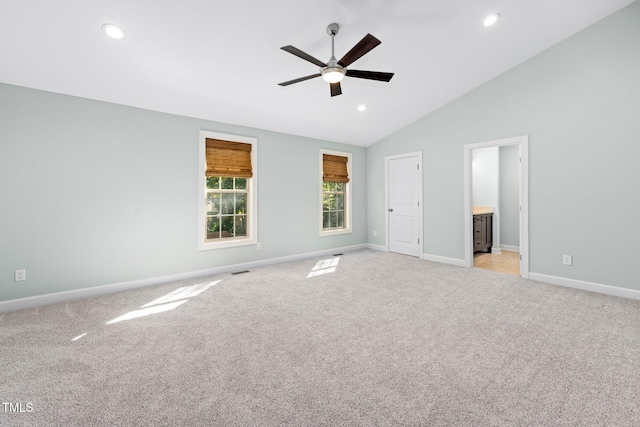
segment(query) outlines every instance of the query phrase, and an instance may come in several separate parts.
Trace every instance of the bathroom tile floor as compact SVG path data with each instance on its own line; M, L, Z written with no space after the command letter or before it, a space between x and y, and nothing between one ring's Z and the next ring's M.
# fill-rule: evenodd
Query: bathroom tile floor
M518 276L520 275L519 266L519 252L507 251L503 250L501 254L494 254L482 252L476 252L474 255L474 267Z

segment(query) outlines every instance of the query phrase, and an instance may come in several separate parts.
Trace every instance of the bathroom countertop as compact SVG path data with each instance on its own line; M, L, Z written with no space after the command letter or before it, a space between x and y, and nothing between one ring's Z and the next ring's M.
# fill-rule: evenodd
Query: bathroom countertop
M473 208L473 215L476 215L493 213L493 207L475 206Z

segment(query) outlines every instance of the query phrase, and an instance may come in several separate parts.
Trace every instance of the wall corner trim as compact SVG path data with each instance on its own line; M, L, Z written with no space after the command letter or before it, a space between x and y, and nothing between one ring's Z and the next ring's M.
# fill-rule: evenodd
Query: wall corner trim
M540 282L579 289L604 294L631 299L640 300L640 290L635 290L590 282L536 273L529 273L529 279Z
M379 245L370 243L367 243L366 247L369 249L377 251L387 252L387 248L383 245Z

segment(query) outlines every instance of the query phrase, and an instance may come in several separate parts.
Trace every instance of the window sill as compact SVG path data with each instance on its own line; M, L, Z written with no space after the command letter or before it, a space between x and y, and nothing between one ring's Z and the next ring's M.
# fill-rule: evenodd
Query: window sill
M221 249L225 248L245 246L256 245L257 243L256 239L246 238L238 238L234 239L230 238L223 241L211 242L206 242L200 243L199 249L200 251L209 250Z
M347 229L343 229L325 230L327 231L323 230L320 232L320 237L326 237L335 235L348 234L352 233L351 227Z

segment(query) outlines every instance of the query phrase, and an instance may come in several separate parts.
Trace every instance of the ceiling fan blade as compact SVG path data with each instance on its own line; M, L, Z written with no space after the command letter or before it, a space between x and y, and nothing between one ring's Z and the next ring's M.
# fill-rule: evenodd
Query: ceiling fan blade
M346 67L370 51L382 42L370 34L368 34L359 42L337 62L341 67Z
M330 85L331 93L331 97L335 96L340 95L342 94L340 81L335 83L331 83Z
M296 83L304 81L310 79L318 77L322 76L321 75L320 73L316 73L316 74L309 75L307 76L292 80L280 83L278 84L281 86L287 86Z
M312 63L320 67L325 67L328 65L314 57L290 45L286 45L288 46L281 47L281 49Z
M394 73L382 72L372 71L350 70L350 69L346 71L346 76L365 79L375 80L389 82L394 75Z

